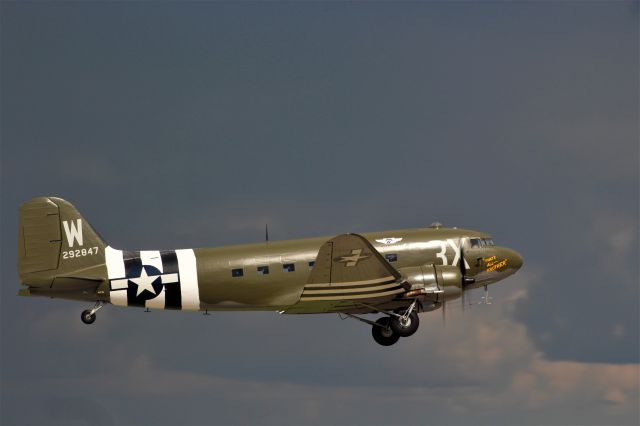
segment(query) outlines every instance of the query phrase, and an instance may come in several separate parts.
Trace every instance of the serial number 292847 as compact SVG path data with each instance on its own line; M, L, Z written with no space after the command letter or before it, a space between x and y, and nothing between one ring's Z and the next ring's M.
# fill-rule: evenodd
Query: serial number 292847
M98 248L97 246L95 247L85 248L66 251L63 251L62 254L63 259L68 259L87 256L92 255L98 254Z

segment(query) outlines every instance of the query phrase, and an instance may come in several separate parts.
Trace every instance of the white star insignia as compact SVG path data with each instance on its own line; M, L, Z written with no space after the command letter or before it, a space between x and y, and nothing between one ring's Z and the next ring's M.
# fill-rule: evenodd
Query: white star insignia
M138 286L136 296L137 298L145 289L155 295L156 293L154 289L152 284L159 276L151 276L147 275L145 268L143 266L140 277L134 278L130 278L130 282L131 281Z

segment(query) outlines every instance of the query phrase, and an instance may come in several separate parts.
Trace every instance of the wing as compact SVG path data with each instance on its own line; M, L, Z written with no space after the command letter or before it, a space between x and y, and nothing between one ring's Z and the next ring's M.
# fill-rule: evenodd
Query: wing
M337 311L363 303L378 305L390 301L407 290L402 283L401 276L365 238L356 234L343 234L332 239L323 244L318 253L314 267L305 286L298 304L292 309L284 310L288 313L317 312Z

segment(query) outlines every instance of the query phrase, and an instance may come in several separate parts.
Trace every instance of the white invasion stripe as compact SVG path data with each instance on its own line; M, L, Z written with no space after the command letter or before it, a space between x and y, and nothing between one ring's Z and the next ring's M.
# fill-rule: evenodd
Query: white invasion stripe
M165 288L163 287L161 292L154 298L149 300L146 300L145 305L146 308L159 309L165 309Z
M109 297L112 304L122 306L127 306L127 291L122 291L127 288L127 280L119 280L120 278L124 278L126 276L122 250L113 249L109 245L105 249L105 260L107 268L108 278L111 280L118 279L118 287L119 286L124 285L123 290L110 291Z
M162 282L163 284L172 283L178 282L178 274L176 273L172 273L170 274L166 274L161 276Z
M200 310L200 303L198 283L196 259L194 251L191 249L186 249L182 250L175 250L178 262L178 266L180 275L180 283L182 306L182 310Z
M124 278L126 279L123 279L111 280L111 290L120 290L127 289L128 287L128 279Z
M387 276L387 277L361 281L344 282L338 283L328 283L308 284L305 286L306 288L317 287L321 287L323 288L328 286L333 287L345 286L360 285L366 285L375 284L391 280L395 281L395 277L391 276Z
M105 247L105 257L108 275L108 279L115 279L122 278L126 276L124 263L123 256L123 251L114 249L109 246Z
M163 270L163 266L161 256L159 251L140 251L140 257L142 265L152 266L158 269L162 274Z
M399 289L393 290L387 292L359 295L330 296L326 297L306 297L302 296L300 300L305 302L312 301L325 301L342 300L365 299L372 299L391 295L405 292L405 289Z
M111 291L110 294L110 300L113 305L124 306L128 306L127 299L127 291L124 291L121 290L117 291Z
M370 287L364 287L344 289L310 290L304 290L303 295L321 294L350 293L355 293L368 291L372 292L373 291L382 290L388 288L398 287L400 285L396 282L389 284Z

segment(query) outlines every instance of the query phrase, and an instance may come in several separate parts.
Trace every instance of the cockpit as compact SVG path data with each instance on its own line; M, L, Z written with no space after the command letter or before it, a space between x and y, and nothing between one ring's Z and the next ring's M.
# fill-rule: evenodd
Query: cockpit
M489 238L471 238L470 240L470 244L471 248L478 248L491 246L495 246L493 239Z

